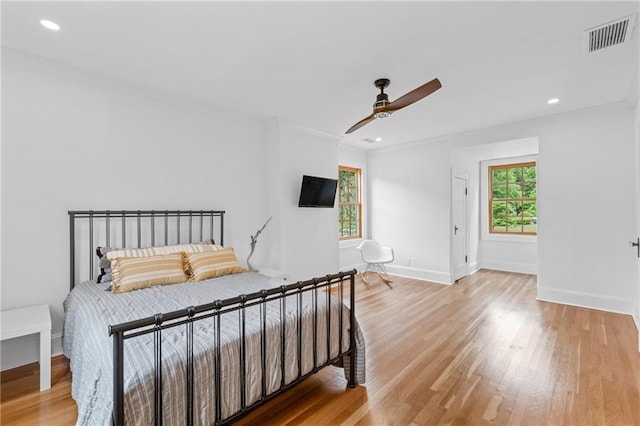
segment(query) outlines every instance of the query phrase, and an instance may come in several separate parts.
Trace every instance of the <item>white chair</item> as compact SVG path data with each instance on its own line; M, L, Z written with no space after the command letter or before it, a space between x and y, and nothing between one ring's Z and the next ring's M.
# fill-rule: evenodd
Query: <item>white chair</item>
M385 265L386 264L394 261L394 253L392 248L382 246L377 242L373 240L363 240L357 248L361 252L362 260L368 265L364 272L359 272L366 285L370 285L365 274L371 271L376 272L381 279L390 287L392 282L387 273Z

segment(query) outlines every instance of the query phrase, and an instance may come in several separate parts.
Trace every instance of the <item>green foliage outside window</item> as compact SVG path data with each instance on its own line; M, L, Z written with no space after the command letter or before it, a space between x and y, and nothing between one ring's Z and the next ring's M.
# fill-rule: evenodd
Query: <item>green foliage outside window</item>
M535 234L537 230L537 207L536 200L537 196L536 181L536 163L532 162L489 167L490 181L490 232L495 233L520 234Z

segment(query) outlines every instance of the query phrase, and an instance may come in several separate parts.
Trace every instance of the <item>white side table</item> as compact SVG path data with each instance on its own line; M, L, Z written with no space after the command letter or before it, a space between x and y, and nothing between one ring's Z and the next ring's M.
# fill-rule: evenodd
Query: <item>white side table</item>
M51 319L48 305L39 305L30 307L5 311L0 312L0 340L4 340L27 335L38 333L40 334L40 391L50 389L51 385Z
M288 273L280 270L268 268L260 268L259 273L266 276L270 279L273 284L279 285L288 284Z

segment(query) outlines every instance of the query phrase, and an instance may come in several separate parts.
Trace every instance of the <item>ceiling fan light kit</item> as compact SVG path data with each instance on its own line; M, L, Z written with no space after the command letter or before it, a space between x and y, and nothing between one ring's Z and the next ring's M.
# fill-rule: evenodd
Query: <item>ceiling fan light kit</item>
M388 100L388 96L383 90L388 87L390 83L390 79L378 79L373 83L380 91L376 98L376 102L373 105L373 110L372 114L356 123L344 133L349 134L377 118L387 118L394 112L412 104L436 91L442 87L440 81L436 78L409 92L392 102Z

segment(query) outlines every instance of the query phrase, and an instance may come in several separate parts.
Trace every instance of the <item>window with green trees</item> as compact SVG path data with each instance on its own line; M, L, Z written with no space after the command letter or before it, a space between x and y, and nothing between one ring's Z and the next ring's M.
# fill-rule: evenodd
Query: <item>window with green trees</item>
M339 236L341 240L356 238L362 238L362 225L361 214L362 210L361 199L361 170L357 168L339 166Z
M523 163L489 166L489 233L501 234L536 235L537 230L536 183L536 162L531 162Z

